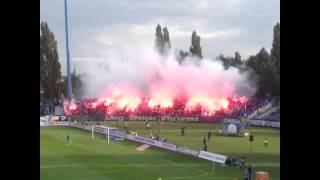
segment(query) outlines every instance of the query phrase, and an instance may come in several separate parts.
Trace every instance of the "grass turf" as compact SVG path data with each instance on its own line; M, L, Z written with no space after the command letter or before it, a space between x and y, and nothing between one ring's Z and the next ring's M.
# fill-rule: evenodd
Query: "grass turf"
M110 179L129 180L148 180L157 179L161 176L162 180L177 179L195 179L199 180L214 179L232 179L236 177L243 180L243 170L215 165L215 171L212 175L212 164L208 161L185 155L171 152L154 148L150 148L142 153L135 150L139 144L126 141L107 144L106 139L103 135L96 135L94 140L91 140L91 133L89 132L67 127L47 127L40 129L40 175L42 180L46 180L57 179L62 180L66 179L71 180L75 179L80 180ZM208 151L228 155L239 156L244 153L247 157L249 162L254 163L257 167L257 171L268 171L271 179L280 179L280 131L276 129L258 128L247 128L256 137L252 147L252 152L249 154L249 142L248 137L226 137L216 136L219 126L215 124L191 123L164 123L162 127L161 136L167 138L170 142L191 147L195 149L201 149L203 137L207 134L208 130L212 130L214 134L208 144ZM129 129L135 129L139 135L149 137L151 132L154 134L158 131L158 123L151 123L150 130L146 130L145 122L128 122ZM70 132L72 145L67 147L66 143L66 134ZM269 147L265 148L263 142L264 137L268 137L269 141ZM186 129L185 136L180 136L180 129L183 125ZM111 121L103 123L114 127L117 124ZM123 129L125 123L118 123L118 126Z

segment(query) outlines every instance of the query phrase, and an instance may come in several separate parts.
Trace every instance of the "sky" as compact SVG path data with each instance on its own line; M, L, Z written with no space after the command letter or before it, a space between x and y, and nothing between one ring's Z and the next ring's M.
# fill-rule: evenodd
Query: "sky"
M188 51L191 43L191 35L194 29L201 38L202 53L204 57L214 59L221 54L228 56L234 56L235 51L240 52L240 55L244 58L254 55L264 46L270 52L273 36L273 26L280 21L280 0L169 0L68 0L69 32L69 42L71 62L76 68L77 73L82 73L86 72L87 63L111 61L114 54L121 53L120 49L127 48L132 48L137 45L142 45L153 46L155 39L155 29L157 24L168 27L171 43L174 50L181 50ZM40 21L46 21L53 32L58 43L59 60L62 66L62 73L66 75L66 58L64 8L64 0L40 0Z

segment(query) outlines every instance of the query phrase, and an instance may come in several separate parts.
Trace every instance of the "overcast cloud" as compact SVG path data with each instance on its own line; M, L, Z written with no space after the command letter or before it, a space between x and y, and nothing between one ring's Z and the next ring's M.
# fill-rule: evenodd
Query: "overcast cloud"
M156 26L159 22L162 26L167 26L169 31L172 45L175 49L189 50L192 30L196 30L201 38L201 43L204 57L214 58L221 54L229 56L233 56L235 51L239 51L242 57L246 58L250 55L254 55L263 47L270 51L272 41L273 27L277 22L280 22L280 0L173 0L72 0L68 0L69 16L69 35L72 64L75 64L78 72L85 72L86 63L109 61L108 57L115 54L122 48L127 48L136 44L136 43L149 45L153 45L155 39L154 35ZM54 33L58 42L59 57L62 65L62 71L65 75L66 65L65 34L64 23L64 0L40 0L40 13L41 21L46 21L51 29Z

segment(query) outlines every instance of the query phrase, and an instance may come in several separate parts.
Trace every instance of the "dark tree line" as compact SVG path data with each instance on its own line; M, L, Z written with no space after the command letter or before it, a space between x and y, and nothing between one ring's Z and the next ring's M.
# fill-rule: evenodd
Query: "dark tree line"
M278 23L274 26L273 33L273 40L272 47L270 53L270 54L263 48L254 56L250 56L246 62L245 64L246 68L250 68L253 69L257 76L258 82L258 90L256 95L261 96L271 95L272 96L280 96L280 23Z
M57 47L57 43L54 36L53 32L49 29L48 25L45 21L40 24L40 87L42 90L42 97L49 99L57 99L61 96L61 91L59 91L60 87L61 71L61 66L59 62L59 59Z
M177 54L177 58L179 62L180 63L188 57L195 57L199 59L201 59L203 58L202 53L202 49L200 43L200 36L197 35L195 30L194 32L193 30L191 37L191 45L189 49L189 52L181 50L180 49L178 56Z
M195 30L194 32L193 30L191 38L191 45L189 49L190 52L192 56L199 57L197 58L202 59L203 55L202 57L202 49L200 45L200 36L197 35Z
M241 56L239 52L235 52L235 56L233 57L227 57L223 55L219 55L216 59L222 61L224 68L227 69L232 66L232 67L236 67L240 69L242 69L244 65L244 61L241 58Z
M250 78L255 78L257 81L258 89L256 95L259 96L264 96L269 95L276 96L280 96L280 23L278 23L274 26L273 33L273 41L270 53L263 47L256 55L251 55L248 59L244 60L241 57L239 52L235 52L234 57L227 57L223 55L218 56L216 59L222 62L225 68L235 67L243 71L248 71L250 70L254 72ZM49 28L47 22L41 22L40 27L40 97L48 99L58 99L62 96L66 97L67 91L67 84L66 77L62 77L61 72L61 67L58 54L57 45L53 32ZM155 45L156 50L162 55L167 55L171 48L170 36L167 27L162 28L158 23L155 35L156 36ZM191 35L191 43L189 51L180 50L177 56L178 61L181 63L186 57L197 57L200 61L203 57L200 42L200 38L194 30ZM81 93L82 85L81 76L76 74L75 69L72 75L72 79L73 95L76 97L81 97L82 91Z
M169 52L171 48L170 38L169 36L169 32L166 26L162 30L160 24L158 24L156 28L156 30L155 37L156 35L155 46L156 50L158 51L160 55L167 55Z
M256 93L257 96L280 96L280 23L278 23L274 26L273 33L273 40L272 47L270 53L264 48L263 48L255 55L250 56L249 58L245 60L241 58L240 52L235 52L234 57L227 57L223 55L219 55L215 60L221 61L225 69L232 67L239 68L240 72L247 71L254 72L249 74L251 75L250 79L256 79L258 89ZM191 45L189 51L185 51L181 50L178 52L177 59L180 63L188 57L196 57L200 60L203 58L201 45L200 44L200 36L196 35L196 31L193 31L191 37ZM161 27L159 24L156 29L156 46L159 52L159 53L163 53L163 45L165 41L161 40L163 36L161 31ZM168 35L169 33L166 27L165 28Z
M280 96L280 23L278 23L274 26L273 33L273 40L272 47L270 53L264 48L263 48L255 55L250 56L247 60L243 61L240 56L238 52L235 53L235 57L226 57L221 55L216 59L221 61L226 69L232 66L238 68L242 70L253 70L254 74L250 74L255 77L249 77L257 79L257 86L258 88L256 94L258 96Z
M61 66L59 60L57 45L54 34L50 29L46 22L41 22L40 27L40 98L43 98L47 100L59 100L62 96L66 97L67 93L67 82L66 77L61 76ZM82 84L81 80L79 75L76 75L75 70L72 74L72 79L73 93L75 97L80 97Z
M171 44L169 34L167 27L164 27L162 30L160 24L158 24L156 28L155 35L155 47L159 54L162 55L167 55L171 48ZM181 63L186 57L190 56L191 57L196 57L200 59L202 59L203 58L202 53L202 49L200 45L200 36L197 35L195 30L194 32L193 30L191 37L191 45L188 52L186 51L180 50L178 56L177 54L177 58Z
M83 81L81 79L83 75L80 75L76 74L76 71L74 66L74 70L71 74L73 96L76 98L81 98L82 94L83 94L82 89L83 91ZM65 75L63 78L62 86L61 90L63 97L66 97L67 93L67 78Z

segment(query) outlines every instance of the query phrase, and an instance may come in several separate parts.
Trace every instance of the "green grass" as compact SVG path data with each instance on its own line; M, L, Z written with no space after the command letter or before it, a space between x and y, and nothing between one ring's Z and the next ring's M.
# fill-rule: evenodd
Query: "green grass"
M40 175L42 180L49 180L53 179L62 180L93 180L97 179L112 180L116 179L125 180L152 180L160 177L164 180L184 179L195 180L223 179L230 180L234 177L238 177L238 179L243 179L243 170L227 167L215 166L215 172L213 176L212 171L212 165L209 161L198 159L194 157L162 150L155 148L150 148L142 153L135 150L139 144L127 141L106 143L106 138L102 135L96 135L94 140L91 139L91 132L65 127L48 127L40 129ZM257 166L257 171L268 171L271 180L280 179L280 131L275 129L259 128L247 128L255 137L251 154L249 151L249 144L248 137L223 137L214 135L208 143L208 151L228 155L238 156L245 153L249 161ZM216 133L218 132L219 126L215 124L191 123L165 123L162 128L161 136L167 138L170 142L198 149L202 149L202 141L209 129ZM135 129L139 135L149 137L151 132L156 133L158 129L157 123L151 123L151 129L147 132L144 122L129 122L128 124L130 129ZM70 132L72 144L71 146L66 146L66 134ZM269 137L269 147L265 148L263 144L264 137ZM180 136L180 129L183 125L186 129L186 133L184 137ZM117 125L113 121L104 123L111 126ZM119 122L120 129L125 125Z

